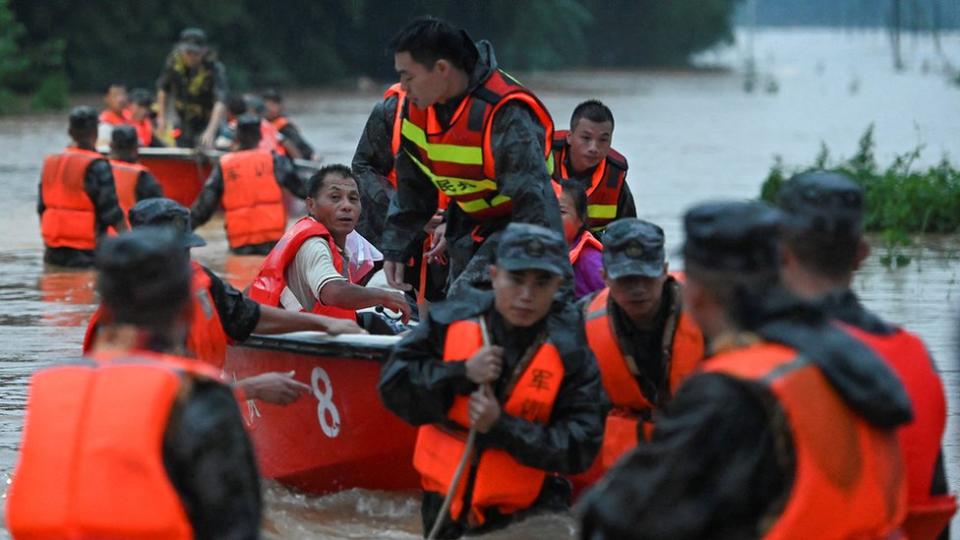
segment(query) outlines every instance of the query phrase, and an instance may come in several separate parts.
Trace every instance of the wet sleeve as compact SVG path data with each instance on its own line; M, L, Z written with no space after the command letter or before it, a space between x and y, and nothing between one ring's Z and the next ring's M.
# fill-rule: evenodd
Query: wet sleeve
M118 203L112 171L108 161L99 159L92 162L87 168L84 183L85 191L93 203L99 223L106 225L115 225L125 218L124 214Z
M520 462L526 465L551 472L574 474L584 471L591 465L601 446L608 400L601 384L596 361L589 347L581 346L577 350L565 351L564 365L567 371L561 384L548 425L535 423L503 412L491 430L479 439L485 444L504 449ZM587 343L584 335L582 342Z
M258 324L260 317L260 307L258 303L244 296L242 292L222 280L218 276L208 269L204 268L211 281L210 293L225 333L232 339L236 341L243 341L247 339Z
M444 420L455 396L472 392L477 386L466 378L465 361L443 361L443 347L447 326L435 321L428 316L427 321L418 325L398 342L388 361L381 370L378 388L383 402L387 408L413 426L440 422Z
M625 179L618 198L617 207L617 219L624 218L633 218L637 217L637 213L634 198L628 184Z
M313 159L315 152L312 146L305 140L296 126L291 123L289 123L279 130L282 136L293 143L300 151L304 159Z
M218 383L204 381L194 383L193 391L185 401L171 412L163 442L163 456L167 472L184 506L196 538L211 539L257 539L259 535L262 506L259 480L252 447L246 433L233 394L228 387Z
M191 207L191 222L194 229L206 223L212 216L219 206L223 195L224 185L220 165L216 164L196 200Z
M391 198L395 190L387 178L394 165L395 157L392 151L392 131L397 102L395 95L375 105L369 117L359 140L352 162L352 169L358 180L363 210L357 229L360 234L376 245L380 243Z
M538 224L563 232L557 198L551 186L544 156L545 129L527 106L518 102L511 102L501 107L494 117L491 135L491 145L495 161L495 171L499 191L512 199L513 216L512 221Z
M217 102L225 103L229 92L228 81L224 65L220 62L214 62L213 67L214 84L213 89L214 97L214 101Z
M293 161L287 157L274 154L274 171L275 177L282 188L284 188L299 199L304 199L306 196L306 187L297 173Z
M164 197L162 187L152 173L148 171L142 171L138 178L135 191L136 199L138 201L151 198L159 198Z
M582 539L638 538L652 540L666 535L681 539L710 538L756 538L761 521L766 517L778 514L792 483L794 462L791 443L784 415L771 394L762 386L708 373L688 379L674 398L656 418L656 427L651 441L640 445L619 462L593 492L589 493L583 502Z
M395 162L398 180L396 193L390 202L380 249L387 261L403 262L413 256L419 247L417 240L423 238L418 234L436 211L438 203L438 194L437 189L423 171L421 171L406 152L402 150L397 154Z

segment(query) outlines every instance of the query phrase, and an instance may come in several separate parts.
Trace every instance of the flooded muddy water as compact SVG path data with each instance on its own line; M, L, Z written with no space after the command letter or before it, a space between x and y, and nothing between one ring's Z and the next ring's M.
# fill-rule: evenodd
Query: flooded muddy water
M614 146L630 160L629 180L640 216L663 225L671 251L680 244L680 218L685 207L706 199L755 197L776 154L791 164L810 164L823 141L835 154L850 156L867 125L875 125L878 162L887 163L896 155L923 144L922 164L936 162L946 154L960 161L960 87L950 86L940 70L944 62L927 40L904 38L905 72L893 72L888 39L883 32L782 30L758 31L753 46L762 81L776 80L777 93L744 93L741 68L747 50L741 45L703 55L701 61L732 69L676 72L579 72L528 74L520 78L539 93L560 127L565 128L574 105L586 98L599 98L610 106L616 117ZM0 231L0 443L0 479L6 484L16 460L29 376L40 367L79 354L84 326L96 303L92 273L45 269L35 207L42 157L67 143L65 114L0 119ZM882 266L876 249L854 285L868 306L890 320L903 323L925 339L945 379L950 402L946 452L951 486L960 486L960 450L957 431L958 409L958 282L960 243L957 237L922 238L909 252L913 263L895 270ZM350 491L324 497L308 497L268 483L264 535L269 538L415 538L420 535L418 502L415 494ZM349 163L369 110L379 98L378 92L316 92L291 93L287 100L291 115L327 162ZM250 277L261 259L228 256L220 217L199 229L209 245L195 251L196 258L239 283ZM566 516L539 517L492 536L496 538L575 538L575 520ZM960 52L960 35L943 37L945 51ZM960 53L947 60L960 66Z

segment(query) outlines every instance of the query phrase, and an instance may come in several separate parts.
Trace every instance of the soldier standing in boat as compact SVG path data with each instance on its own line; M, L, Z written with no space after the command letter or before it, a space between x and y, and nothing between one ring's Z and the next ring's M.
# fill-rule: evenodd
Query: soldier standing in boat
M228 87L225 69L208 47L206 33L198 28L187 28L181 32L179 42L169 56L157 82L157 102L158 108L157 129L163 138L173 126L169 113L169 99L173 99L173 107L179 119L180 134L176 139L177 146L212 148L221 122L225 118Z
M95 243L112 227L121 231L126 229L124 212L118 204L114 179L109 162L95 148L98 126L98 115L92 107L83 106L72 109L69 118L69 134L74 143L62 152L45 158L39 189L37 209L41 223L41 232L45 247L44 262L58 266L83 268L93 266Z
M577 474L590 466L600 446L607 403L592 354L586 342L580 315L570 306L554 305L553 297L569 274L567 247L560 233L537 225L516 223L508 225L499 241L495 264L489 268L493 290L434 304L423 322L400 341L381 372L379 391L386 407L419 429L414 459L424 490L421 511L425 536L440 519L440 538L457 538L466 531L477 533L499 528L535 513L567 510L570 496L570 483L554 473ZM470 453L458 482L454 481L457 464ZM454 486L449 509L441 515L444 496ZM476 431L475 449L466 443L470 428Z
M842 172L811 171L794 176L781 187L777 200L788 218L783 241L782 274L785 285L800 297L816 302L830 316L842 322L852 334L874 350L898 376L910 396L914 411L915 420L898 432L907 474L909 513L903 530L911 540L934 540L947 525L956 508L956 503L948 493L941 442L946 422L946 401L942 383L927 348L917 335L882 320L863 306L851 288L854 273L868 255L870 249L863 236L865 195L862 188Z
M498 67L491 44L483 40L475 44L466 32L442 20L423 18L412 22L394 39L395 63L402 89L407 95L400 119L401 144L396 157L397 191L391 202L380 247L385 257L384 269L389 286L404 290L411 288L403 282L406 263L421 247L415 240L438 208L438 192L450 197L445 223L439 225L450 260L450 285L447 293L454 296L488 286L487 270L501 232L510 221L540 224L561 233L562 227L557 201L550 184L548 165L552 166L550 150L554 127L548 111L534 94Z
M154 229L135 231L104 240L97 250L98 289L108 321L90 355L41 370L32 377L19 459L6 500L6 524L15 538L258 538L262 505L255 457L232 391L220 381L218 371L194 360L171 356L189 324L191 273L188 256L175 232Z
M581 535L587 539L814 538L895 538L906 511L906 486L896 441L896 429L911 419L910 400L898 379L873 352L833 324L820 310L795 298L779 286L778 232L781 225L779 212L764 203L724 202L696 206L685 214L686 242L683 249L685 266L684 303L712 348L700 372L687 379L659 416L651 440L624 457L586 501Z

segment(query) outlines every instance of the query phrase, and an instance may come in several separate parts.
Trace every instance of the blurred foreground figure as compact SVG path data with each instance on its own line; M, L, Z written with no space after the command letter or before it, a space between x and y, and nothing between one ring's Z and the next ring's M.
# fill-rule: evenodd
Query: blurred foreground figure
M553 473L574 474L584 471L593 461L601 442L606 401L592 354L586 345L579 314L568 308L553 307L553 298L569 271L566 245L560 233L535 225L514 223L506 227L497 250L497 263L489 268L494 289L473 299L453 299L434 305L425 320L399 342L381 373L379 388L384 405L406 421L420 427L414 457L424 491L421 511L425 537L438 519L442 521L439 538L459 538L464 532L479 533L502 527L537 512L566 511L571 491L567 481ZM441 514L445 494L451 489L458 464L466 452L473 452L456 486L448 512ZM476 429L475 449L466 444L468 429Z
M947 525L956 508L955 497L949 496L941 446L946 420L946 402L942 383L927 349L919 337L899 327L886 323L865 308L851 289L854 274L868 254L869 248L863 237L864 194L862 188L844 174L824 171L812 171L795 176L783 185L779 194L779 205L788 217L783 245L782 272L784 284L799 296L818 303L827 315L841 322L844 328L879 355L896 374L909 394L914 412L914 420L898 432L907 478L909 497L909 510L904 529L910 540L934 540L943 531L943 539L949 536Z
M199 362L165 354L181 342L190 320L190 261L175 232L147 228L105 240L97 251L98 289L104 305L106 323L91 355L39 371L31 381L21 452L7 500L7 524L14 538L126 538L257 538L261 512L260 487L252 449L230 388L220 382L218 372Z
M715 203L696 206L686 214L684 303L708 340L711 349L701 373L690 377L658 418L651 442L628 454L586 498L582 536L591 539L880 539L895 538L906 513L906 485L894 430L912 419L909 399L895 375L869 349L832 324L820 311L795 299L778 287L780 213L762 203Z

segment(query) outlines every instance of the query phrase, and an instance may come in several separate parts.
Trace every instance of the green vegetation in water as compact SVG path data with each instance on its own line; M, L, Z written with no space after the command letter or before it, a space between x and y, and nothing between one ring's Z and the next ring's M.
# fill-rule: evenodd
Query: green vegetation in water
M914 167L924 147L919 146L911 151L897 156L884 170L877 165L874 153L874 130L872 124L860 138L857 152L847 160L832 161L828 148L823 144L812 166L787 169L779 155L761 188L761 199L774 203L782 184L793 175L804 171L821 169L843 172L864 187L866 200L865 229L882 235L886 249L880 260L886 265L903 266L911 262L902 249L912 244L911 235L926 233L960 233L960 171L945 157L936 165L923 169Z
M22 24L17 20L8 0L0 0L0 114L56 109L66 107L69 83L63 68L64 42L58 39L46 40L43 44L35 46L24 46L27 32Z

